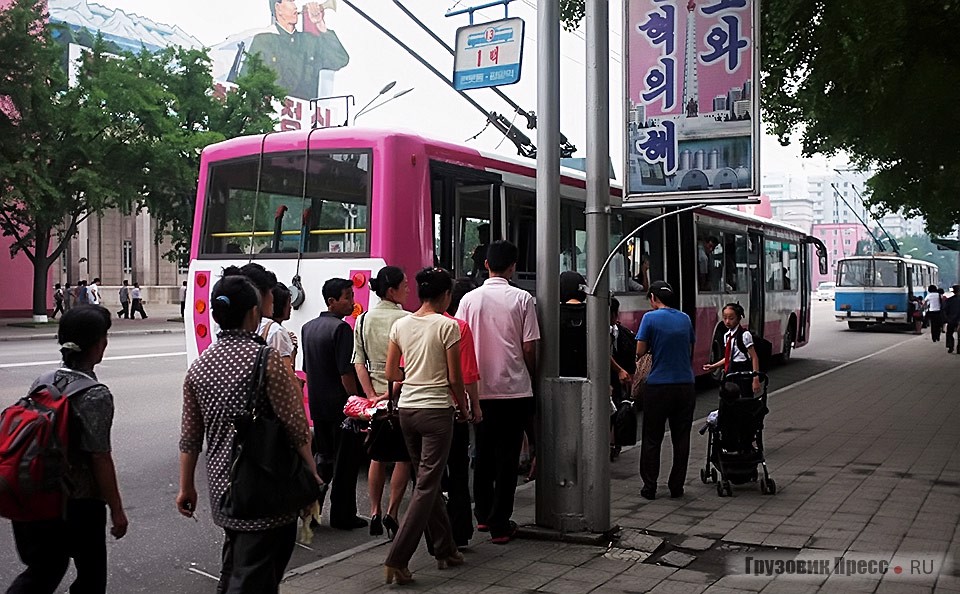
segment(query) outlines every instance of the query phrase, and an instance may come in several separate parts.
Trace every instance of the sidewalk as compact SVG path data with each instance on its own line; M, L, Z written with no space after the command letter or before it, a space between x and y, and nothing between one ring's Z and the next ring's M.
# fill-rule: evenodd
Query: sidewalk
M481 592L631 592L732 594L745 591L780 592L960 592L960 447L960 356L947 354L942 343L932 344L927 333L920 337L904 335L903 343L772 394L764 435L769 469L778 486L776 496L761 495L756 484L734 486L734 497L718 498L714 484L701 485L698 469L704 462L706 438L694 433L685 497L675 500L664 495L670 456L669 438L664 445L660 495L654 502L640 498L636 447L612 464L612 521L623 528L621 538L609 548L519 539L500 547L480 533L466 552L466 565L439 572L422 545L410 565L416 583L395 590L465 593ZM329 592L344 594L385 589L382 570L385 543L349 556L345 554L288 577L280 591L286 594ZM774 554L805 562L861 555L879 556L906 571L864 575L749 576L744 574L743 557ZM945 558L946 565L928 577L909 575L906 559ZM518 493L516 520L533 523L533 486Z
M119 310L119 304L106 304L105 307L113 313L113 324L110 331L110 336L127 335L138 335L180 333L184 332L184 325L180 318L180 304L147 304L143 305L148 317L145 321L138 316L135 320L123 319L118 319L115 312ZM54 324L34 328L28 327L11 326L11 324L32 322L31 318L6 318L0 320L0 342L27 340L52 340L56 338L57 328Z

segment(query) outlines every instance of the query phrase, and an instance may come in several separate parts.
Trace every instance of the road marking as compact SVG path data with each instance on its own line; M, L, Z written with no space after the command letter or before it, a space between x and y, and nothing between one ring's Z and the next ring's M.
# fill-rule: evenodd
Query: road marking
M132 355L109 357L103 359L103 362L126 360L154 358L176 356L183 356L187 354L184 350L180 352ZM19 363L0 364L0 369L39 366L56 365L63 362L59 360L38 361Z
M213 575L196 568L192 567L188 567L187 570L202 576L207 577L215 581L219 582L219 577Z

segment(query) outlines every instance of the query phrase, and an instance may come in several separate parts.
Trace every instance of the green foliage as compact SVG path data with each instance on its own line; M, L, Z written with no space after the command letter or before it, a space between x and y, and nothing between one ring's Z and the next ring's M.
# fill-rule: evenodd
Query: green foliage
M881 8L872 0L764 0L761 5L763 107L769 129L784 143L799 130L803 154L849 152L858 166L878 172L868 183L869 203L884 212L904 209L905 214L925 216L929 230L943 234L960 221L960 148L955 136L960 126L960 113L955 106L955 91L960 85L960 3L956 0L919 0L912 2L885 2Z
M868 202L882 213L903 210L906 216L924 216L930 233L945 234L960 221L960 144L955 137L960 127L960 111L955 106L960 81L960 0L917 0L909 2L878 2L871 0L761 0L762 104L767 129L785 144L798 133L803 155L849 153L857 166L878 172L868 183ZM584 0L561 1L565 29L576 28L583 15Z
M286 95L275 83L275 74L263 64L258 56L249 56L244 74L239 77L236 88L215 90L211 73L211 60L205 51L180 48L170 48L155 54L143 53L138 57L145 72L150 72L171 97L167 107L166 130L161 139L152 146L146 160L140 206L146 206L157 219L157 242L168 234L174 247L166 256L172 260L179 253L189 249L194 212L201 152L207 145L240 135L268 132L276 127L274 98Z
M284 94L274 83L274 73L252 58L249 72L238 80L238 89L218 96L214 94L210 59L205 51L171 48L153 54L143 49L139 54L120 52L97 35L89 51L82 54L73 84L68 85L63 46L55 42L52 34L56 27L47 20L44 0L17 0L0 15L0 232L13 238L12 253L23 252L34 265L34 313L45 313L46 275L86 217L115 207L127 212L146 207L159 217L159 229L170 229L177 247L188 245L201 151L208 144L241 134L273 130L273 98ZM61 39L75 39L74 33L60 29Z
M910 235L897 239L902 254L910 256L918 260L923 260L937 264L939 268L940 286L948 287L959 282L958 275L958 252L949 250L942 250L932 243L929 235Z

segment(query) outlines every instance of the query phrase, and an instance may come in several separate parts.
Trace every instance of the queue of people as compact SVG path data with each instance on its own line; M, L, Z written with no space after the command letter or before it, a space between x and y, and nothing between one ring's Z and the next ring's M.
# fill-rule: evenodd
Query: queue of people
M274 274L257 263L228 267L211 291L211 313L220 329L218 340L191 365L184 380L177 511L191 518L200 504L194 477L205 442L208 501L214 522L225 532L219 592L276 592L293 550L300 518L317 517L329 494L329 526L346 531L369 527L371 535L386 533L393 542L383 564L385 582L403 584L414 581L408 563L423 536L440 570L465 563L461 551L475 531L488 532L493 544L508 544L516 535L517 525L512 519L521 451L525 437L533 444L534 389L540 331L532 296L511 283L518 259L518 247L507 241L490 242L483 264L489 277L478 287L473 278L455 279L443 268L424 268L410 281L400 268L385 266L369 284L381 302L358 317L353 328L343 320L354 312L353 281L340 278L327 279L321 291L327 310L303 326L300 339L282 326L290 316L290 293ZM693 411L692 325L688 316L674 308L677 297L668 283L650 282L647 295L654 310L645 315L636 335L618 322L616 308L611 311L611 395L629 399L636 366L631 353L653 355L642 398L644 414L640 468L645 499L656 497L660 448L668 422L674 444L674 461L668 482L671 497L683 495ZM18 551L28 567L21 583L44 580L55 588L71 555L78 564L78 579L98 584L87 591L105 592L104 508L108 508L115 538L125 534L126 522L108 449L112 404L107 388L87 391L78 426L76 456L85 462L90 489L71 499L66 520L48 529L81 533L90 550L62 550L54 563L36 551L48 528L26 526L16 529ZM316 488L315 509L279 508L238 517L226 503L241 485L233 474L243 450L236 447L238 431L244 426L242 411L257 394L280 427L294 456L299 458ZM343 413L350 396L362 396L375 403L387 401L397 411L401 438L374 456L369 469L370 520L357 515L357 476L365 455L363 426ZM86 305L67 309L60 326L66 368L91 376L105 349L110 313L100 306ZM303 354L309 418L303 404L303 383L293 368L299 350ZM421 306L412 314L402 309L410 290L416 290ZM472 498L470 490L470 427L474 433ZM410 482L413 488L405 515L400 505ZM390 474L390 494L385 509L382 494ZM571 300L582 300L580 280ZM92 564L83 564L87 554L97 557ZM50 591L25 587L14 592ZM82 519L70 509L83 507Z

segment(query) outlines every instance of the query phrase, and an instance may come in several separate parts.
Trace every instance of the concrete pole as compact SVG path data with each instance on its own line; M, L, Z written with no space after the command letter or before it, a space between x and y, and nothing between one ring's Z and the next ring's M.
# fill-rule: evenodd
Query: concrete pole
M537 210L536 214L537 260L536 300L541 332L537 388L540 434L538 449L538 479L536 483L536 520L539 525L558 529L561 516L575 511L563 509L564 490L575 486L560 478L560 448L576 447L575 441L558 433L556 420L570 418L564 408L570 399L556 397L559 362L559 281L560 157L559 150L560 88L559 84L560 46L559 0L538 0L537 13Z
M609 231L609 59L609 10L607 0L586 0L586 45L587 165L586 192L587 270L588 285L597 287L594 294L587 297L587 323L589 396L584 399L583 418L583 484L584 518L591 532L605 532L610 528L609 405L610 354L609 311L609 281L605 274L601 279L600 274L610 248Z

